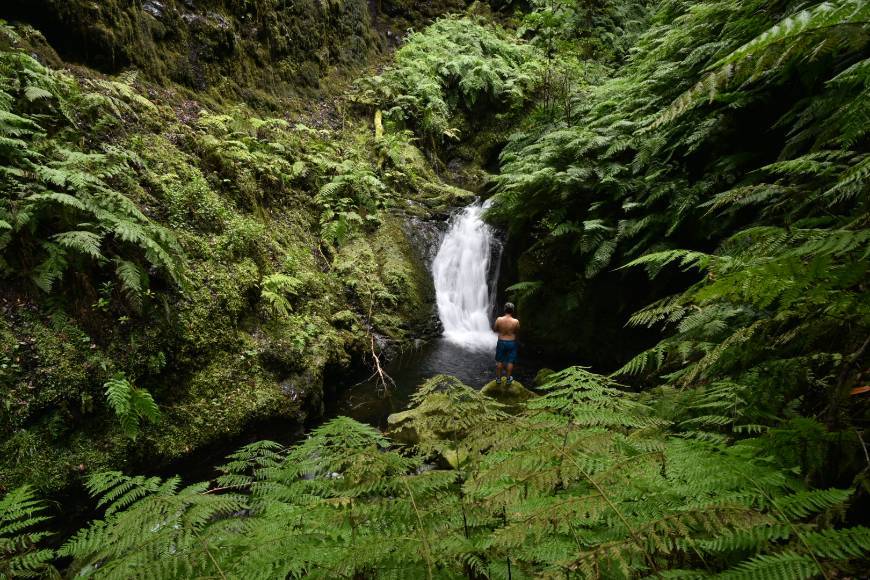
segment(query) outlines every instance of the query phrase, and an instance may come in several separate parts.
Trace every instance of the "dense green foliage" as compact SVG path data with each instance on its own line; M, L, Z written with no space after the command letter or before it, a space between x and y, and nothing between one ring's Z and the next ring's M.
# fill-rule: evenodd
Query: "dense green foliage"
M520 44L506 32L476 23L466 18L445 18L436 22L424 32L411 33L405 44L395 53L394 62L382 75L361 81L360 100L376 103L384 107L389 118L419 130L421 134L458 139L471 116L519 106L540 81L540 56L529 46Z
M723 1L702 3L662 2L626 64L600 86L577 87L577 123L555 122L515 135L503 154L494 214L519 232L535 236L525 251L539 263L515 289L531 312L551 299L568 312L595 296L596 279L620 277L612 269L643 266L653 279L677 267L701 271L687 291L661 299L631 318L632 325L667 327L668 338L626 363L617 373L644 376L649 384L664 372L664 384L717 391L722 407L729 398L754 412L753 429L768 430L793 457L805 442L824 451L802 460L808 473L840 481L859 471L865 460L853 427L862 424L862 407L848 395L860 380L870 319L867 289L868 225L867 79L867 3L846 1L813 5L783 3L776 11L765 3ZM711 411L710 422L722 419Z
M529 10L523 14L518 33L545 51L549 61L548 65L562 64L576 59L608 64L622 59L632 47L637 35L644 29L647 7L652 3L644 0L626 0L621 2L572 0L557 2L550 0L530 0ZM572 85L578 79L568 79Z
M0 501L0 577L30 577L49 576L53 570L50 563L54 556L52 549L39 547L38 543L51 534L43 531L34 531L34 527L47 520L45 504L37 499L32 489L26 485L9 492Z
M726 424L700 424L690 432L668 418L669 412L703 417L710 405L685 391L665 410L655 410L605 377L575 367L551 376L540 397L530 400L516 416L505 413L498 403L447 376L430 379L414 397L420 410L409 427L432 435L411 452L395 448L381 432L346 418L337 418L314 430L308 439L288 451L263 440L235 453L213 486L205 483L182 486L178 479L131 477L115 472L92 476L87 485L105 509L105 517L74 536L58 553L75 558L73 570L84 577L107 578L274 577L491 578L638 577L804 578L860 573L860 558L870 552L870 528L834 528L850 490L811 490L756 438L735 442L720 432L741 425L739 414ZM462 461L457 470L440 470L425 462L426 455L461 450Z
M866 395L860 395L870 346L868 168L870 6L863 0L808 2L743 0L577 1L494 2L501 26L479 16L449 16L408 37L379 75L359 79L347 97L357 108L308 125L263 115L243 106L207 106L128 74L113 80L52 70L24 50L24 40L2 27L12 46L0 53L0 266L8 284L1 333L0 485L12 490L0 501L0 575L49 575L54 564L77 576L116 578L262 577L431 578L771 578L856 577L866 572L870 543L865 508L870 494ZM318 408L323 371L375 353L375 332L401 344L426 317L430 289L400 226L402 218L442 214L471 195L438 176L494 168L492 154L503 145L489 218L507 228L524 331L597 361L595 348L609 351L610 377L576 366L548 376L537 397L507 407L447 376L428 380L411 399L414 408L391 435L340 416L289 450L265 440L239 449L212 482L129 475L119 469L128 450L173 458L262 416L305 416L304 400ZM100 515L54 550L46 541L45 505L23 481L52 490L84 470ZM622 339L629 327L649 329L647 350Z
M2 187L5 194L0 203L0 266L2 273L28 277L46 293L58 286L69 270L83 274L85 282L96 278L86 274L94 267L111 267L130 301L139 303L147 287L146 263L159 270L176 283L181 278L181 250L172 234L145 216L130 198L137 186L132 179L134 165L142 162L130 153L111 144L76 146L82 125L117 122L124 113L135 115L131 102L141 107L154 107L122 82L100 81L95 91L75 91L72 77L46 68L24 52L8 51L0 54L0 138L2 142ZM16 39L11 29L2 31Z
M37 31L3 25L0 29L0 270L3 288L0 341L0 488L28 481L41 490L58 489L91 470L160 458L161 462L240 431L253 418L279 415L300 421L321 411L323 369L345 367L371 355L372 332L399 346L426 329L431 284L401 225L402 214L442 211L470 193L441 183L406 133L374 139L364 120L347 118L337 109L325 119L310 114L312 126L259 114L243 105L222 106L190 100L182 89L162 88L134 71L111 80L86 70L60 71L39 63L47 50ZM137 388L119 390L112 377L122 374ZM165 420L157 424L151 396Z

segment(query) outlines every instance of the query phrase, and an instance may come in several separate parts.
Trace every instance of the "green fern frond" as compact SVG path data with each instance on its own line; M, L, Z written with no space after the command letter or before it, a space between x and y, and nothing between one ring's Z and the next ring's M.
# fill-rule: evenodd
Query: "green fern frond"
M150 393L133 385L122 373L115 376L104 384L107 403L115 413L125 434L130 438L135 440L138 435L142 421L154 423L158 422L160 418L159 409Z
M40 542L51 534L44 531L36 531L50 518L44 514L47 506L37 498L33 490L28 485L10 490L0 500L0 576L12 578L40 578L57 576L58 572L51 563L54 557L54 551L45 547L40 547Z
M727 571L715 576L719 580L760 580L788 578L793 579L816 578L822 571L812 557L791 552L783 552L778 554L757 556Z
M96 260L101 261L105 259L103 255L100 251L100 245L102 241L102 236L94 232L78 230L80 231L69 231L54 235L52 239L61 246L90 256Z

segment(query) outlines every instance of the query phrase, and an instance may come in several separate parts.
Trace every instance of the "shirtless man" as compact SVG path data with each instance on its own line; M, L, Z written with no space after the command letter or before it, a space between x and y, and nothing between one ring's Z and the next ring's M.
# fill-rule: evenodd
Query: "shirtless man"
M517 343L516 339L517 333L520 327L520 323L518 319L514 317L515 306L509 302L504 305L504 315L496 319L493 328L498 335L498 339L495 358L497 362L496 373L496 382L500 381L506 364L506 370L505 374L508 385L513 382L512 372L517 355Z

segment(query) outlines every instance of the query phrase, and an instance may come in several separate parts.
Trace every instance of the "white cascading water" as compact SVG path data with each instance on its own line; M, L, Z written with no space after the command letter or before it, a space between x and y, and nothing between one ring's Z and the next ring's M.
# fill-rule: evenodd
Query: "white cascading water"
M491 329L489 319L492 308L492 297L487 279L494 239L492 229L480 219L486 205L476 202L455 217L441 244L432 264L433 277L439 316L444 328L444 337L449 341L471 350L494 349L496 336Z

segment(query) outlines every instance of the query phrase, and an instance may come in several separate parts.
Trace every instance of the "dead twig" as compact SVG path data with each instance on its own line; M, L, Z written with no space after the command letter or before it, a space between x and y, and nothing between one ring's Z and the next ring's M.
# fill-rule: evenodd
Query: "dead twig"
M376 352L373 333L370 332L371 355L372 355L375 366L376 373L380 384L386 394L389 394L390 387L395 387L395 382L382 368L378 354Z
M390 388L395 386L395 382L383 368L378 354L375 347L375 341L371 323L371 317L373 306L373 296L370 292L370 302L366 325L369 334L370 342L370 350L373 362L375 366L375 371L371 377L377 376L379 384L386 395L390 395Z

